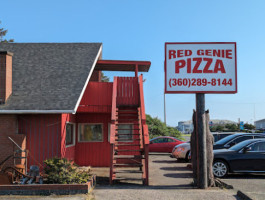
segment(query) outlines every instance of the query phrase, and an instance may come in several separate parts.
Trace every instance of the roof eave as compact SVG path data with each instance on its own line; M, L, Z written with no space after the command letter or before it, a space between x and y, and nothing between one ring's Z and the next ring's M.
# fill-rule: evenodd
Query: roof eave
M73 110L0 110L0 114L57 114L70 113L74 114L76 112Z

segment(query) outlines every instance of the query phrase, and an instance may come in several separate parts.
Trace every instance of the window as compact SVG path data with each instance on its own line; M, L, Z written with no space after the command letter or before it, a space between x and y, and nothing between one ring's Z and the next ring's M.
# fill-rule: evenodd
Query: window
M152 143L165 143L169 142L168 139L169 138L158 138L154 140L153 139Z
M81 142L103 142L103 135L102 124L79 124L78 129L78 141Z
M265 136L265 133L263 137L262 135L258 136L259 135L254 136L255 139L263 138L264 140Z
M253 139L253 137L251 136L243 136L239 137L231 141L229 144L232 143L233 144L237 144L241 142L249 139Z
M177 142L172 139L168 138L168 141L166 142L173 142Z
M118 129L119 129L118 132L118 138L123 141L132 141L133 139L132 131L133 127L133 125L131 124L119 124Z
M250 146L251 150L249 151L261 152L265 152L265 142L258 142Z
M66 146L74 145L75 143L75 125L71 123L66 123L66 136L65 143L66 141Z

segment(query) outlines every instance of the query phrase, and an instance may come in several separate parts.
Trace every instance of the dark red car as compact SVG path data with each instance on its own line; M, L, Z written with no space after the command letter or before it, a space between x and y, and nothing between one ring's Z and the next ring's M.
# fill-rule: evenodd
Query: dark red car
M180 144L185 142L181 140L174 137L164 136L160 136L162 137L157 137L150 140L149 148L149 152L167 152L171 153L174 147Z

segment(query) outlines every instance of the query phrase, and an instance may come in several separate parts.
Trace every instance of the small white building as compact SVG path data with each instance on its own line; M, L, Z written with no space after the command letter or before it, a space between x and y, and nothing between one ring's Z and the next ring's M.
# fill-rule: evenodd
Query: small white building
M184 134L188 134L192 133L193 129L193 124L191 120L189 121L182 121L178 122L178 130Z
M261 130L265 129L265 119L260 119L262 120L258 120L254 122L254 124L256 128L256 130Z

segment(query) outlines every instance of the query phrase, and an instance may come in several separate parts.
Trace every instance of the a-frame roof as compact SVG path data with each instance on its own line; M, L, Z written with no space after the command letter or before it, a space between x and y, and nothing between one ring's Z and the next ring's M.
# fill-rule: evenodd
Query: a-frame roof
M13 90L11 95L5 104L0 105L0 113L73 113L76 111L86 86L97 62L102 50L102 43L0 43L0 51L7 51L13 53L13 62L12 66L13 70L12 79Z

